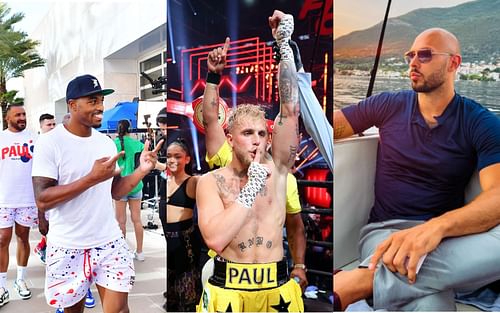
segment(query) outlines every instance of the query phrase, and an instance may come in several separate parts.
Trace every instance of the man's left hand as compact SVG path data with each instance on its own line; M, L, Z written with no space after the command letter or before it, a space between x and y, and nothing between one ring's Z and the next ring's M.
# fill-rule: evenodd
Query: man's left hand
M140 163L139 168L143 173L147 174L152 170L154 169L157 161L157 155L162 145L164 140L162 140L164 139L160 140L152 151L149 151L149 140L146 140L145 144L144 145L144 149L141 154L140 157Z
M295 268L291 271L290 276L292 280L295 277L297 277L301 280L298 282L302 290L302 293L304 293L306 286L307 288L308 283L306 273L304 269L300 268Z
M444 235L441 225L437 219L433 219L425 223L405 230L399 231L391 235L384 241L378 245L370 261L369 268L373 271L380 259L392 272L397 272L407 277L410 284L414 283L416 279L417 264L420 258L426 254L436 249L442 240Z
M277 10L276 9L273 13L273 15L269 17L268 18L269 25L271 29L273 38L277 39L276 38L276 34L277 28L281 20L285 14L284 12Z

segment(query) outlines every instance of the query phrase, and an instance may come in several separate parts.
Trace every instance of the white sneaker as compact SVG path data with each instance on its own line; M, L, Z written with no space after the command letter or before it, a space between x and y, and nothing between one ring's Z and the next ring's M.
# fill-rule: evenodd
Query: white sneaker
M139 253L135 252L134 253L134 259L138 261L143 262L145 261L144 253L142 252Z
M19 279L21 280L16 280L14 283L14 287L15 289L18 293L20 297L24 300L31 298L31 292L27 286L25 280Z
M1 307L9 302L9 294L8 290L4 287L1 287L0 290L0 307Z

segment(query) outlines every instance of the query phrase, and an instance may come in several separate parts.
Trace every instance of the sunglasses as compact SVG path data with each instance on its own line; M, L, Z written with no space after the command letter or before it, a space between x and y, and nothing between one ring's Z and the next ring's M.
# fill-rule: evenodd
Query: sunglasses
M416 55L417 57L419 62L422 63L427 63L431 61L433 55L443 55L454 56L454 54L442 52L434 52L430 49L419 49L421 50L413 51L409 51L404 54L404 58L407 64L410 64Z

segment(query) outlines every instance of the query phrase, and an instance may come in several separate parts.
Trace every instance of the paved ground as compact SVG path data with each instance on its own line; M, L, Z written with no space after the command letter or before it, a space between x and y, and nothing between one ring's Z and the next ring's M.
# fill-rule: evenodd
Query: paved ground
M164 301L163 293L166 289L166 249L165 240L160 231L161 225L158 219L158 214L154 214L154 222L160 227L155 230L145 230L144 237L144 251L146 259L144 262L135 261L136 277L135 285L132 291L129 295L129 307L131 312L143 312L160 313L165 311L162 308ZM0 309L1 313L45 313L54 312L56 311L46 304L43 291L45 274L45 268L36 255L32 251L28 263L27 276L28 284L32 292L32 298L28 300L24 300L20 299L13 287L13 283L16 276L16 262L15 258L16 250L16 240L13 236L9 251L10 257L7 285L10 295L10 302ZM96 298L97 306L90 309L85 309L85 312L99 313L103 313L95 284L91 288ZM131 247L135 247L135 239L129 215L127 227L127 241ZM40 236L37 228L30 231L30 244L32 249L38 243ZM143 224L147 224L147 217L151 209L142 210Z

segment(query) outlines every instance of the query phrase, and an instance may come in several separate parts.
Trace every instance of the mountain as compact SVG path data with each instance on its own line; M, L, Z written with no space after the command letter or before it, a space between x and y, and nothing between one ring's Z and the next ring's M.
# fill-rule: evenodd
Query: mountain
M382 52L384 58L397 56L401 57L403 53L409 49L415 37L423 30L434 27L440 27L446 29L455 34L461 43L463 62L481 61L500 56L500 0L479 0L448 8L432 8L418 9L401 16L388 19ZM337 62L347 59L361 59L374 56L377 48L382 22L367 29L353 32L338 38L334 42L334 55Z

